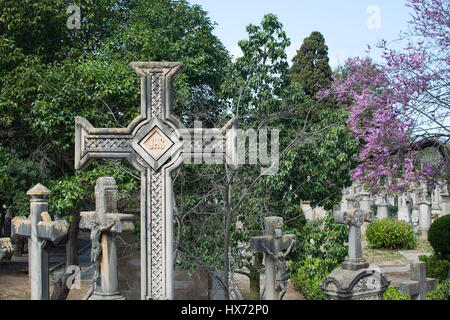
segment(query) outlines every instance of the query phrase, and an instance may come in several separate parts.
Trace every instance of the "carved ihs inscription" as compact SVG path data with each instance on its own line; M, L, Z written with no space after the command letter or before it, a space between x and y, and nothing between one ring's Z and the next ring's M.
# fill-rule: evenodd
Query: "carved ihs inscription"
M157 161L174 143L157 127L156 127L143 139L141 144L148 153Z

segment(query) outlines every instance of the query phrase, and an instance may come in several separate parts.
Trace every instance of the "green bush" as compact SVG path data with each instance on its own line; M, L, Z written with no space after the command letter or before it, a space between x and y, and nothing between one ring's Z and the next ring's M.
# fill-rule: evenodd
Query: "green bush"
M410 300L410 296L401 294L397 288L393 287L389 287L384 293L383 296L383 300Z
M320 285L327 276L337 265L333 265L331 261L324 260L311 258L307 258L301 262L301 266L293 276L291 279L293 285L296 290L302 293L307 300L326 300L326 297L322 291ZM330 269L330 266L334 266Z
M336 224L334 221L334 217L333 213L329 211L326 217L312 221L307 222L300 234L297 234L297 248L294 253L290 256L290 260L295 261L288 269L290 275L296 274L298 269L307 258L319 259L328 263L327 269L331 271L338 265L343 262L347 254L348 248L345 242L348 241L348 227L343 225Z
M427 299L430 300L450 300L450 279L447 279L443 281L439 283L438 282L437 289L433 291L427 292Z
M440 255L445 258L450 259L450 215L446 215L434 221L431 225L428 231L428 240L433 248L436 254Z
M414 235L414 231L412 227L409 223L390 218L386 219L376 220L369 225L366 230L366 234L368 243L371 248L380 249L380 248L391 249L411 249L416 248L417 242Z
M433 278L435 278L442 281L446 279L447 279L450 268L450 261L447 260L437 255L433 255L429 257L425 256L427 255L423 255L419 257L420 262L421 261L426 262L426 266L427 276Z

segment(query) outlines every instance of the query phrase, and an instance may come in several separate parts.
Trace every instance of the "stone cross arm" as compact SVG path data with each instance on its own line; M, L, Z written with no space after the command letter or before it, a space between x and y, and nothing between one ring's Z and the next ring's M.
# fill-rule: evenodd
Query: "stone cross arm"
M252 251L259 252L264 252L264 248L266 248L270 250L274 250L272 249L274 238L273 236L258 236L250 239L250 246L252 250ZM286 234L288 235L283 235L281 243L281 248L279 249L283 251L286 250L292 245L292 249L294 249L296 245L296 236L293 234Z
M399 284L399 291L403 294L412 296L420 294L421 288L420 289L420 284L418 281L412 280L405 280ZM436 289L437 283L436 279L432 278L426 278L425 285L426 283L425 290L427 291L431 291Z
M431 291L436 289L436 279L426 277L426 263L421 261L411 263L410 268L410 280L403 281L399 285L399 291L403 294L410 295L412 300L426 300L426 292Z
M36 231L37 237L43 240L48 240L54 243L58 243L61 239L65 237L69 229L69 225L67 221L63 220L49 221L49 216L44 220L38 222L36 226ZM17 216L12 221L12 236L17 235L24 237L31 237L31 220L27 218L22 216Z

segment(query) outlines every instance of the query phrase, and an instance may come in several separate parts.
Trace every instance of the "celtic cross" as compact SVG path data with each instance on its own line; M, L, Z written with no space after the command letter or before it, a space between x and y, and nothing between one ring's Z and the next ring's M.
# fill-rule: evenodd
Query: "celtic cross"
M195 163L202 159L208 163L222 159L234 167L233 161L235 157L235 137L230 129L237 123L233 119L221 129L209 129L207 138L200 132L200 140L198 129L186 129L178 118L171 114L173 81L184 69L183 64L178 62L133 62L129 65L141 78L141 113L125 128L94 128L85 118L77 117L75 123L75 166L76 170L86 168L93 159L118 158L127 159L141 174L141 299L173 299L174 294L173 281L173 198L171 173L192 157Z

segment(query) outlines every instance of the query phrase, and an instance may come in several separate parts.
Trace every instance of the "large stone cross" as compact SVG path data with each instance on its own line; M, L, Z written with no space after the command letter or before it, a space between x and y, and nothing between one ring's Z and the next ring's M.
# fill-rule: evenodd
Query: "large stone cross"
M12 236L16 235L28 238L29 264L29 269L31 288L31 300L49 300L49 282L48 259L48 252L46 248L47 241L51 241L56 244L68 233L69 224L64 220L60 220L52 221L48 211L48 197L51 192L39 183L26 193L31 197L30 202L30 213L28 218L21 216L15 217L12 221Z
M254 237L250 239L250 246L253 251L258 252L263 252L265 261L265 281L263 299L266 300L282 300L287 288L287 280L285 259L286 257L296 245L296 236L292 234L283 235L282 232L283 222L283 218L279 217L265 217L265 227L264 236Z
M426 300L426 292L431 291L436 289L436 279L426 277L426 262L413 262L410 266L410 280L404 281L399 284L399 291L403 294L411 296L411 300Z
M369 267L369 265L363 257L362 255L361 234L361 227L364 222L372 222L374 218L373 210L361 210L359 204L359 197L352 195L346 197L349 209L342 211L338 211L334 213L335 222L339 224L345 224L349 226L348 255L342 265L342 269L353 270L357 270Z
M131 122L127 128L94 128L85 118L77 117L75 123L75 169L85 169L93 159L118 158L126 158L141 174L141 299L173 299L173 211L172 174L182 163L194 158L194 163L209 162L224 160L234 166L236 138L232 131L227 130L238 124L232 119L223 129L209 129L206 137L202 129L187 130L178 118L171 114L173 81L184 69L183 64L178 62L132 62L130 65L141 78L141 114Z

